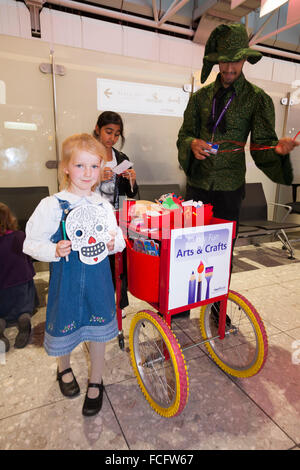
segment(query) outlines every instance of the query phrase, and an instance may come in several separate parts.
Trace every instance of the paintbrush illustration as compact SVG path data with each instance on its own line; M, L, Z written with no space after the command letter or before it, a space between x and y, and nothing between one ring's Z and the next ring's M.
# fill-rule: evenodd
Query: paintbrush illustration
M210 291L209 293L210 287L210 281L213 274L213 266L212 266L205 268L205 277L207 282L206 297L204 298L209 299L210 297Z

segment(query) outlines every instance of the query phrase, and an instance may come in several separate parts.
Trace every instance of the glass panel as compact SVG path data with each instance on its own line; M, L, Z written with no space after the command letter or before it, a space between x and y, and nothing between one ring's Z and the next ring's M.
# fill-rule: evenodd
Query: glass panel
M286 110L288 113L287 117L285 134L286 136L294 138L300 130L300 103L296 102L292 105ZM291 161L293 168L293 184L300 184L300 145L292 151L290 155ZM282 204L287 204L292 202L292 190L291 186L280 185L278 192L278 202ZM288 217L287 222L300 223L300 218L299 214L293 214ZM285 209L278 209L278 220L282 220L283 216L287 213ZM297 191L297 196L296 200L299 201L300 199L300 186ZM300 141L300 135L298 135L296 140ZM298 100L298 97L300 93L297 93L296 99Z
M55 46L54 58L56 64L65 68L65 76L56 76L56 80L59 138L59 145L67 137L75 133L87 132L92 133L100 113L109 109L109 101L98 110L97 79L106 79L140 83L155 87L164 86L182 89L183 84L191 81L190 70L179 67L110 54L61 46ZM119 112L124 122L125 143L122 150L134 164L138 183L160 184L167 183L179 183L184 189L185 177L183 171L179 169L176 143L178 132L182 122L182 117L174 116L165 116ZM115 147L120 150L120 140Z
M45 186L49 186L50 193L57 192L57 169L47 169L45 165L48 160L56 160L55 138L54 129L52 83L51 75L42 73L39 69L39 65L43 62L50 63L49 54L49 46L29 40L24 40L5 36L0 36L0 43L0 187Z

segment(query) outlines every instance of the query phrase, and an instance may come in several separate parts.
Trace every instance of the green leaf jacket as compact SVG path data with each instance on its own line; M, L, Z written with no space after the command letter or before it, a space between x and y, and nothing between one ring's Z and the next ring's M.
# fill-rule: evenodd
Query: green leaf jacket
M211 143L212 138L207 129L207 122L211 112L213 97L221 85L220 73L215 82L200 89L191 96L184 114L184 120L178 135L177 145L179 162L187 176L187 184L207 190L228 191L236 190L245 182L246 164L244 150L238 151L232 151L210 155L204 160L196 160L190 146L193 139L199 138ZM214 142L227 141L220 144L219 150L232 150L241 146L228 141L234 141L246 143L249 133L251 133L251 143L256 145L277 146L278 140L275 130L275 115L273 101L262 89L247 81L242 73L234 83L234 87L236 94L226 113L226 133L221 134L217 127L214 138ZM289 155L278 155L273 148L266 150L251 150L251 154L257 167L263 171L273 182L288 185L292 183L293 175ZM229 91L225 98L225 104L233 92Z

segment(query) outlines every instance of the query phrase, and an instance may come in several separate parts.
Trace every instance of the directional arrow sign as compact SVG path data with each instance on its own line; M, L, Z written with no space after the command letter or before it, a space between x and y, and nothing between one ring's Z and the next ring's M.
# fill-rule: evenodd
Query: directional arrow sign
M102 110L109 109L113 111L128 113L145 114L182 117L189 98L189 93L184 92L182 88L170 87L158 85L103 79L97 78L97 109Z
M109 88L104 91L105 96L109 99L109 98L112 94Z

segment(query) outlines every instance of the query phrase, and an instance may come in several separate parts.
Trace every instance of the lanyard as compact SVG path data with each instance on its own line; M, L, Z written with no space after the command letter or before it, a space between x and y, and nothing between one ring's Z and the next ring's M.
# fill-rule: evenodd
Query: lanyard
M214 139L215 130L216 132L217 127L222 119L224 115L228 109L236 94L234 91L223 109L220 114L216 122L213 127L212 136L212 143ZM216 98L213 99L212 110L212 116L214 120L215 118L215 112L216 102Z

